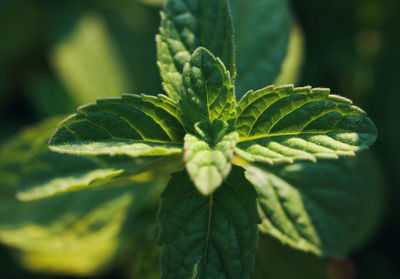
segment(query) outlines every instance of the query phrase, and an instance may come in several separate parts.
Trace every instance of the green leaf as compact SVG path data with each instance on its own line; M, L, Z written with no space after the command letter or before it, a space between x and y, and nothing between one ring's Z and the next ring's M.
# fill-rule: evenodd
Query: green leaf
M60 123L60 127L54 134L49 143L50 149L60 152L82 155L127 155L132 157L145 156L155 156L168 155L182 152L181 146L185 132L178 118L176 103L172 100L162 95L157 97L142 95L125 94L122 98L112 98L98 99L96 104L88 104L78 108L78 113L71 116Z
M206 49L202 48L198 48L194 53L189 63L186 64L183 73L183 89L182 97L179 101L179 106L184 124L190 129L197 123L205 120L211 123L216 119L223 120L230 123L235 117L235 103L234 88L231 82L229 72L227 72L223 63L210 52Z
M354 106L350 100L336 95L329 95L329 89L305 87L295 88L291 85L277 87L271 86L254 92L250 90L237 105L237 113L236 128L240 136L237 146L238 154L251 161L259 161L271 163L280 162L292 162L296 160L309 160L314 161L318 158L338 158L338 156L352 156L355 152L365 149L376 140L377 132L373 122L367 117L365 112Z
M82 176L99 167L95 162L106 162L110 165L117 162L116 158L102 156L100 161L93 161L86 158L51 152L47 149L47 140L59 119L53 119L24 130L16 137L12 138L0 147L0 219L0 242L15 249L19 258L24 266L37 271L49 273L74 274L87 276L107 269L128 245L132 252L137 252L142 237L149 234L148 229L153 222L160 193L168 177L168 173L164 171L157 171L157 176L147 173L124 180L107 184L111 187L94 188L88 187L78 192L71 192L38 200L22 202L15 198L16 186L35 192L35 188L27 188L26 183L33 184L41 191L41 185L51 185L53 180L63 181L65 186L61 190L69 189Z
M317 164L309 162L304 162L278 167L264 168L250 165L246 167L246 176L255 187L258 193L259 212L262 219L260 230L273 236L295 248L328 257L343 257L370 237L376 228L382 215L384 191L383 180L376 165L374 159L363 154L354 158L346 158L339 161L322 161Z
M337 278L328 276L328 259L318 257L313 254L293 249L294 248L282 244L276 239L268 235L261 234L260 237L258 250L255 267L256 267L252 279L291 279L295 278L320 279L343 279L347 277L341 277Z
M281 66L287 52L291 23L289 8L286 0L249 0L245 1L237 0L230 0L231 5L232 15L235 33L235 50L237 62L236 94L239 100L250 88L261 88L266 85L272 84L279 74L281 70Z
M246 180L241 169L235 167L226 181L215 193L207 197L200 194L194 186L185 172L174 173L163 194L158 216L160 228L159 244L161 245L161 262L162 278L238 278L243 279L248 278L253 268L258 239L257 223L259 219L256 206L256 194L253 188Z
M198 137L190 134L185 135L184 154L184 158L186 165L186 169L190 177L197 188L203 195L209 195L217 189L222 184L223 180L227 177L231 170L231 161L234 154L234 148L238 136L236 132L232 132L226 135L224 134L227 124L223 125L221 121L214 121L212 126L207 122L201 122L196 127L202 137Z
M170 172L165 168L167 164L172 168L180 168L181 162L178 167L176 163L182 159L174 156L165 158L150 158L133 160L126 156L118 156L112 157L104 155L95 157L91 156L75 156L53 152L48 149L47 144L55 125L60 121L58 117L33 126L24 131L1 147L0 160L0 173L4 181L8 181L13 184L18 184L17 198L24 201L37 199L84 188L103 187L107 186L111 180L120 179L129 179L128 184L138 179L142 182L147 177L151 177L149 170L156 168L158 172ZM142 172L142 175L132 178L131 176Z
M231 75L235 76L233 37L233 32L231 18L229 8L229 4L227 0L219 0L215 1L209 0L196 1L178 0L167 0L161 18L160 35L157 36L158 60L161 75L164 82L164 88L170 97L177 100L181 97L181 92L180 85L182 81L181 73L185 64L190 61L192 52L197 48L202 46L208 49L223 61Z
M69 32L58 41L51 53L51 63L75 101L79 104L84 104L106 96L118 96L123 92L128 92L134 89L133 87L132 80L129 76L123 58L119 52L109 31L105 20L100 14L89 12L84 14L75 22L67 24L73 27ZM76 17L76 10L70 16ZM64 21L62 28L67 25Z

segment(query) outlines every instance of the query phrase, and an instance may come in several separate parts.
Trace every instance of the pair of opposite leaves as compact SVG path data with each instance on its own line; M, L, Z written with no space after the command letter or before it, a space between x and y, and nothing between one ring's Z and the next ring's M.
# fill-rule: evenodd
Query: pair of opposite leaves
M341 155L350 155L369 146L376 138L376 127L361 109L351 105L351 101L335 95L329 95L329 89L304 87L295 89L292 85L276 87L270 86L254 92L250 91L236 104L234 88L228 72L221 61L204 48L198 48L184 68L182 76L183 84L177 101L162 95L154 96L125 94L122 98L99 99L96 104L91 104L80 107L77 113L63 121L60 127L50 141L50 148L55 151L86 155L98 155L161 156L184 152L187 171L199 191L205 195L211 194L229 174L232 160L235 154L248 162L266 162L272 164L278 162L292 162L296 160L310 160L314 161L318 158L337 158Z

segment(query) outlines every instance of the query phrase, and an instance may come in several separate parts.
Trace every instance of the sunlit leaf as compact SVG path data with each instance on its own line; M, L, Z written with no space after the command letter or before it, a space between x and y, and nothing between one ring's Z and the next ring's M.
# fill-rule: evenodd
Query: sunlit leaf
M365 112L354 106L350 100L336 95L329 95L329 89L305 87L297 88L289 85L277 87L271 86L254 92L250 90L239 103L237 109L236 128L240 136L237 146L239 154L251 161L259 161L271 163L284 161L289 162L296 160L309 160L314 161L318 158L335 158L352 155L356 152L365 149L376 140L377 132L373 122L367 117Z
M78 108L78 113L73 115L61 122L60 127L53 136L49 143L50 148L55 151L83 155L127 155L132 157L145 156L157 156L174 154L182 152L181 145L183 140L184 130L176 114L176 103L165 96L151 97L153 96L125 94L122 98L111 98L99 99L96 104L89 104Z
M234 148L238 136L236 132L232 132L225 135L225 131L223 128L223 122L214 121L213 125L210 125L206 122L201 122L196 127L201 137L196 136L189 134L185 135L184 156L187 171L194 184L203 195L209 195L220 186L231 171L231 161L234 154Z

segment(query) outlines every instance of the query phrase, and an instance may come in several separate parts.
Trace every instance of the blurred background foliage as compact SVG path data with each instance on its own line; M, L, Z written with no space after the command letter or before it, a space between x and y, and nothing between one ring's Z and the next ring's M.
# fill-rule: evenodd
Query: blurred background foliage
M74 276L102 278L159 278L155 220L159 195L166 181L167 174L132 177L122 185L70 193L38 201L22 202L15 199L15 185L27 171L20 166L29 160L38 159L31 147L33 141L37 149L44 149L57 119L43 121L50 117L72 113L76 106L107 96L116 96L126 92L154 94L161 93L161 83L156 63L155 35L158 31L161 0L92 0L88 1L14 0L1 0L0 7L0 138L2 146L0 152L0 243L0 278L55 278L74 278ZM399 17L400 1L396 0L291 0L290 4L294 20L288 46L288 52L276 84L293 82L297 85L311 85L331 88L333 92L350 98L369 113L379 129L379 139L372 149L373 163L364 164L360 174L374 172L386 197L380 209L382 213L378 227L365 243L354 251L348 259L320 259L310 254L294 250L267 236L261 236L255 278L382 279L400 278L400 245L398 239L400 232L400 177L396 160L400 155L398 123L400 119L398 84L400 57ZM46 152L46 160L58 160ZM22 127L36 125L21 132ZM135 187L124 186L133 182Z

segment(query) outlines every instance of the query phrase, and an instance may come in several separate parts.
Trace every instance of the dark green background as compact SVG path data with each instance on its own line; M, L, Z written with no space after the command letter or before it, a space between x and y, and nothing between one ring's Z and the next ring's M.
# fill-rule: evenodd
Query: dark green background
M296 85L308 85L331 88L333 93L348 97L368 112L378 128L379 138L372 148L380 165L388 187L385 215L378 230L370 241L350 256L356 270L356 279L390 279L400 278L400 243L398 239L400 232L400 177L397 160L400 156L399 132L400 110L399 70L400 60L400 15L400 0L292 0L292 10L304 32L306 47L300 81ZM55 48L73 30L80 15L88 12L98 15L102 18L128 78L124 92L156 94L161 91L160 80L156 63L155 38L159 22L159 8L134 1L80 0L57 1L45 0L0 0L0 141L4 141L23 127L55 114L71 113L78 104L62 79L51 58ZM274 266L268 273L271 279L276 274L292 268L299 270L314 267L296 273L297 278L318 278L319 271L325 269L327 262L282 246L276 241L266 238L261 241L267 252L261 254L259 266ZM0 278L54 278L38 274L32 274L22 269L7 248L0 246ZM125 276L122 271L112 270L101 278L117 278ZM265 278L264 270L258 270L256 278ZM282 274L280 278L295 278ZM334 279L348 279L343 276Z

